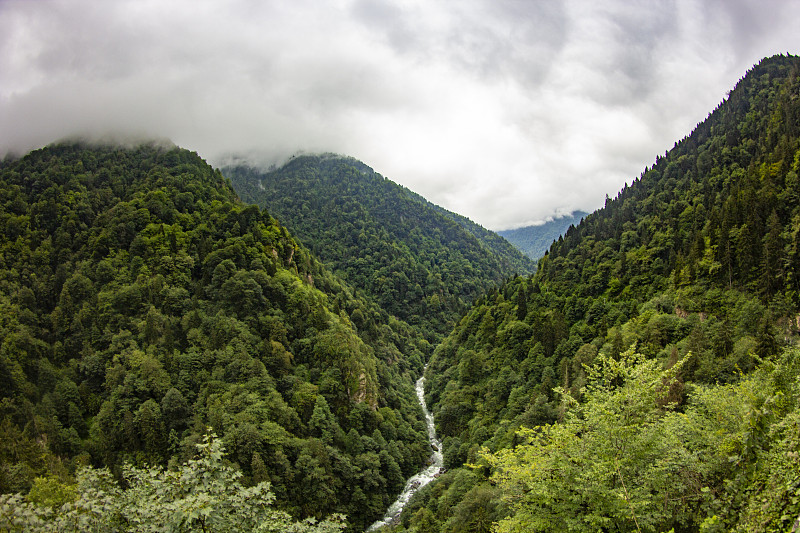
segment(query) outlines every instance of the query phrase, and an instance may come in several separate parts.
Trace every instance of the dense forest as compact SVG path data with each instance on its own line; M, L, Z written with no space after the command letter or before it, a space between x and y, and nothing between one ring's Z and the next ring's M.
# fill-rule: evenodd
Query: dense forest
M277 508L299 518L321 518L334 512L347 514L349 530L359 531L381 515L405 481L431 454L412 383L430 354L430 345L409 327L370 302L354 295L354 290L329 272L265 211L239 202L228 181L192 152L154 145L125 148L61 144L38 150L21 159L2 163L0 174L0 308L0 492L65 493L81 466L106 467L121 481L127 464L142 468L152 464L175 467L192 458L211 427L226 450L226 459L242 473L245 487L268 481Z
M775 56L756 64L707 118L602 207L565 231L535 266L499 237L395 184L353 159L333 155L296 157L277 170L240 166L215 171L197 154L169 145L112 146L61 142L0 165L0 531L143 531L240 530L326 533L365 530L432 454L412 383L425 371L427 403L435 417L446 471L415 494L389 533L573 531L774 532L800 530L800 57Z
M582 219L589 214L582 211L576 211L570 214L547 221L542 225L530 226L496 232L507 240L531 259L538 260L547 253L552 244L572 226L578 226Z
M443 442L447 474L415 496L396 531L486 531L499 520L499 531L788 531L800 513L800 394L798 338L800 295L800 58L780 56L762 61L745 76L711 115L630 185L554 243L533 276L518 276L479 299L436 350L427 371L429 399Z
M368 166L351 158L332 155L295 157L280 168L264 171L250 166L234 165L222 169L243 199L261 205L282 222L318 257L353 286L362 290L380 304L383 309L420 329L432 343L450 332L457 319L476 298L510 275L533 272L535 264L502 238L464 218L428 202L418 195L377 174Z

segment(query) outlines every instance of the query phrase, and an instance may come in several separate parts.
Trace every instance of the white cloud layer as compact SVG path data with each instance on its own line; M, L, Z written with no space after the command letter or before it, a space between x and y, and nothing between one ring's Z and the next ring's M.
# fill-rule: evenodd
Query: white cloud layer
M30 150L71 135L119 133L167 138L217 163L228 153L257 151L276 162L293 153L329 151L351 155L433 201L493 229L515 228L577 209L593 210L706 117L750 66L769 55L798 51L799 3L791 1L707 0L630 1L626 0L460 0L401 0L187 1L7 0L0 2L0 152Z

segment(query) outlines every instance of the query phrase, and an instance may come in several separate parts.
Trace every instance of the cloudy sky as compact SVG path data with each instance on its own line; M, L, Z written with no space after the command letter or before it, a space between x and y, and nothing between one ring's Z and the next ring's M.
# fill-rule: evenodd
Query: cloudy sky
M577 209L594 210L707 116L752 64L777 53L800 53L800 2L769 0L564 0L247 0L209 1L0 0L0 152L23 152L74 134L124 134L168 138L219 165L230 152L258 153L260 161L277 162L296 152L337 152L359 158L385 176L489 228L499 230L538 222Z

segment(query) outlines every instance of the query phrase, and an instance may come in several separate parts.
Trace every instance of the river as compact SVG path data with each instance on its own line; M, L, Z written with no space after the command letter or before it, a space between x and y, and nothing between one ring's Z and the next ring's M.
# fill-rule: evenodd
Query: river
M404 489L397 499L388 509L382 519L375 522L365 531L369 532L377 531L384 526L392 524L400 515L404 507L415 493L435 478L442 470L443 464L442 443L436 436L433 416L428 409L424 397L424 375L417 380L415 387L417 396L425 417L428 436L433 452L428 467L408 479Z

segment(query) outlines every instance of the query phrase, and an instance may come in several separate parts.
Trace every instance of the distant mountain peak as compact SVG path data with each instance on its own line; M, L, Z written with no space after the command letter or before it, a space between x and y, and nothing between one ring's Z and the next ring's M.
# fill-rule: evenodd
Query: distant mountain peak
M583 211L575 211L570 214L557 217L538 225L532 225L514 229L500 231L496 232L508 241L531 259L536 260L543 256L550 246L573 225L578 225L588 213Z

